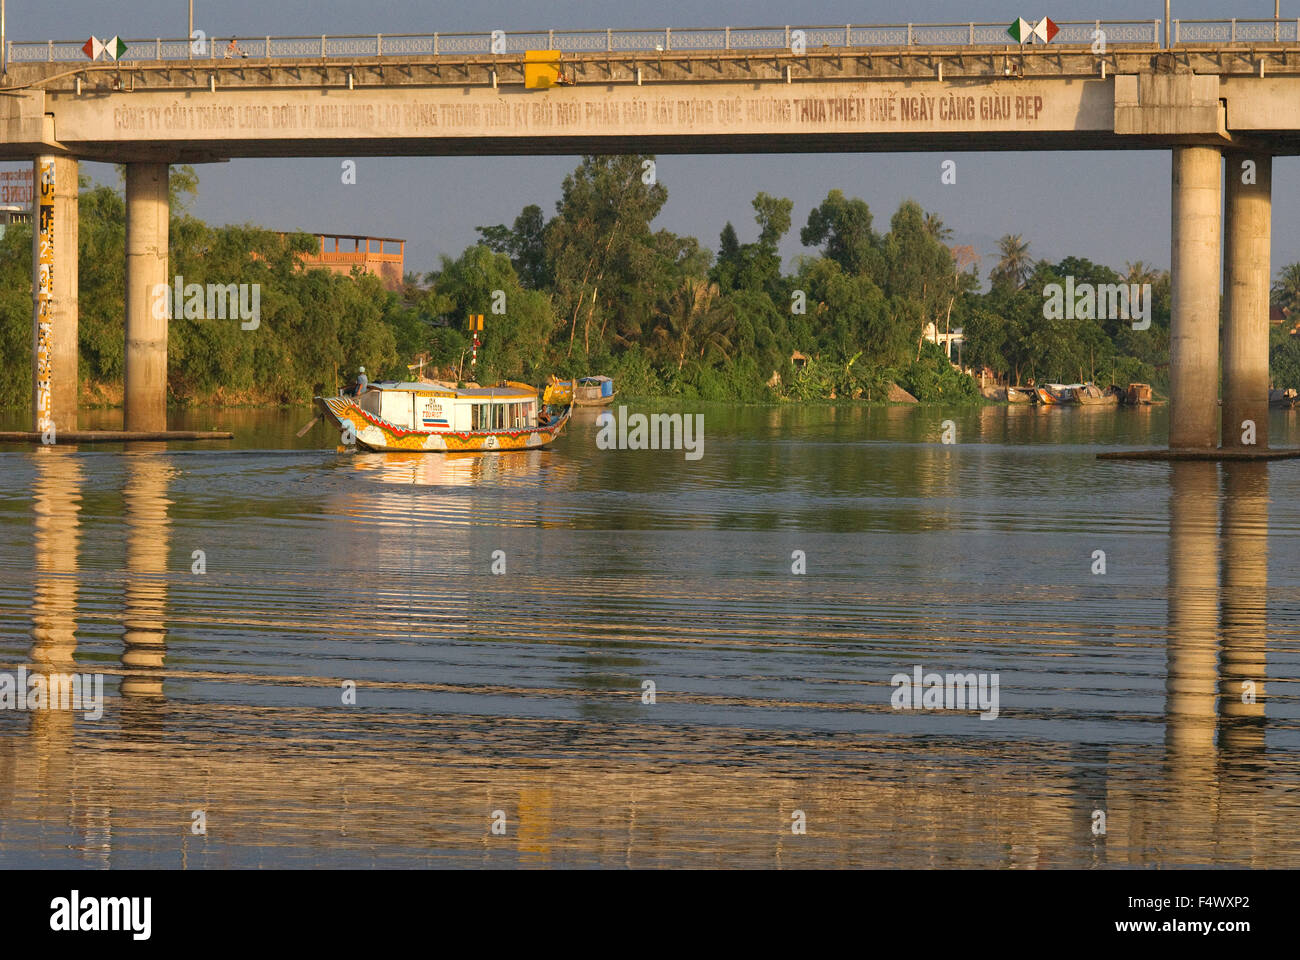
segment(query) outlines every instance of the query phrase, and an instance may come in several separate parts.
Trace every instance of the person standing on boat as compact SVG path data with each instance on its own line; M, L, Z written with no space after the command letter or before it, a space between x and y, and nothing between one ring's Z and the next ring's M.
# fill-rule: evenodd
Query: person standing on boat
M359 396L365 391L368 385L368 379L366 375L364 366L360 366L359 370L356 387L354 395Z

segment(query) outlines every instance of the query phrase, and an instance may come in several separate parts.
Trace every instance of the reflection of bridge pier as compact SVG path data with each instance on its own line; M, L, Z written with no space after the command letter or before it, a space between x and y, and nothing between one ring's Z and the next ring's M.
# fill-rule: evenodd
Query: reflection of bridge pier
M33 674L68 674L76 672L77 617L82 471L76 452L44 447L34 450L35 474L32 493L34 510L34 568L31 657ZM51 707L31 711L31 730L43 748L43 757L50 763L58 762L75 727L74 711Z
M121 684L123 698L161 698L165 652L165 616L169 552L168 487L171 467L152 451L166 448L161 444L136 444L127 459L127 473L124 493L125 519L127 527L123 665L125 669Z
M1266 671L1268 467L1266 463L1225 463L1222 492L1218 464L1204 461L1171 463L1165 754L1174 822L1179 843L1190 848L1215 833L1221 811L1233 807L1228 801L1241 790L1250 768L1239 763L1264 750L1264 680Z
M1262 749L1264 737L1268 575L1268 466L1262 463L1225 464L1222 517L1222 597L1221 615L1222 645L1219 708L1221 745L1226 749Z
M1166 747L1171 766L1201 771L1213 769L1216 710L1219 601L1218 466L1208 461L1171 464L1167 671L1166 682Z

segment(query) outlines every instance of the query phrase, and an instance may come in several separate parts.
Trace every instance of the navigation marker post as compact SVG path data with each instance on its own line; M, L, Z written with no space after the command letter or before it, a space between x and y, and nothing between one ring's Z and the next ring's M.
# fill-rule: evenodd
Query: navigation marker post
M1059 32L1059 27L1047 17L1043 17L1040 21L1032 25L1023 18L1019 18L1008 27L1007 32L1018 44L1031 43L1036 36L1042 43L1049 43Z
M477 348L482 345L478 335L484 328L484 314L471 314L469 317L469 326L473 336L472 344L471 367L475 368L477 360Z

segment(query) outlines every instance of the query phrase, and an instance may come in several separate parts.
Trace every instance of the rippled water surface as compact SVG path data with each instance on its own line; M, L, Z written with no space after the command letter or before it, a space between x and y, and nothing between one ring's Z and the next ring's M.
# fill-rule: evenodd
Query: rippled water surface
M228 411L176 414L172 427L235 430L233 443L0 449L0 671L74 671L104 675L103 717L64 710L0 710L0 866L170 867L507 865L598 866L1293 866L1300 862L1300 461L1228 465L1096 461L1099 450L1165 444L1166 410L706 407L703 459L668 451L598 451L592 410L548 451L483 455L340 454L323 428L295 440L304 412ZM971 710L895 711L892 677L922 671L997 675L997 718ZM1300 445L1296 413L1274 413L1273 445ZM955 420L957 443L939 444L942 420Z

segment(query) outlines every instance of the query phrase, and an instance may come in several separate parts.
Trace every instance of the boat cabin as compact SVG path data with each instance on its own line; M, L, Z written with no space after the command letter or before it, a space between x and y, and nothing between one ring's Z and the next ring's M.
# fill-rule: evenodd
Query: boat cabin
M366 412L404 430L465 433L472 432L530 430L538 426L538 399L536 389L523 384L507 383L489 387L470 385L458 388L452 383L382 381L370 384L355 398L356 405Z

